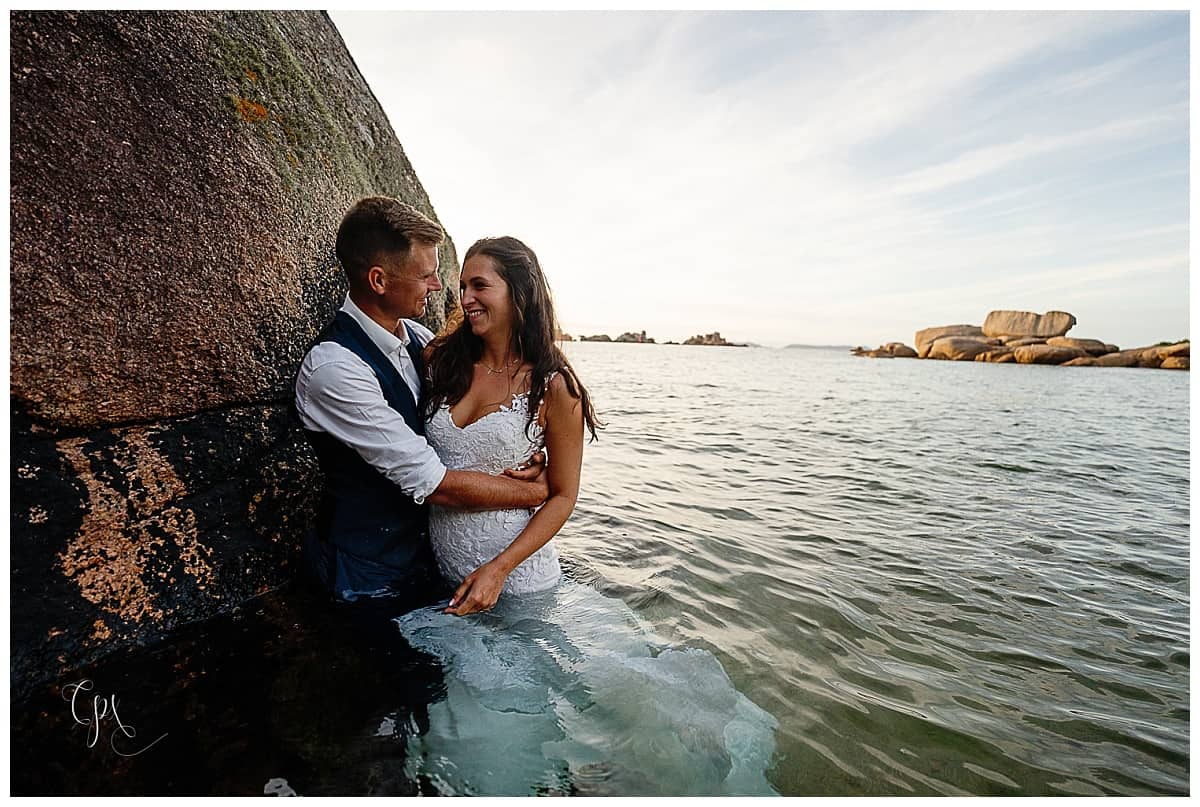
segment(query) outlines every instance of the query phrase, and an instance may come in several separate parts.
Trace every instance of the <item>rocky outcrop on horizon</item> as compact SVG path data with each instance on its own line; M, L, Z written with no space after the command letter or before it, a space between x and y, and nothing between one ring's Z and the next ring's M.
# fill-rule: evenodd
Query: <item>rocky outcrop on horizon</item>
M643 330L639 333L627 332L622 334L613 341L624 343L655 344L655 339L646 337L646 331Z
M914 340L916 352L919 358L927 357L933 344L937 339L949 337L983 337L982 329L977 326L969 325L950 325L924 329L916 333Z
M685 340L682 344L687 345L724 346L745 347L748 345L728 342L721 336L719 332L714 332L709 334L693 336Z
M600 335L584 336L579 337L579 341L584 342L612 342L613 340L606 334L598 334Z
M984 335L990 337L1034 337L1045 338L1064 336L1076 323L1076 318L1067 312L1051 311L1041 315L1030 312L999 310L988 314L981 329Z
M1073 338L1065 335L1076 323L1076 318L1067 312L1055 311L1039 314L1028 312L1000 310L989 312L983 327L965 324L934 327L917 331L914 338L916 349L894 341L871 351L859 346L850 351L855 355L876 358L922 358L957 361L982 361L996 363L1051 364L1066 366L1139 367L1189 370L1190 341L1120 351L1118 346L1101 340Z
M314 459L290 413L292 378L312 338L343 301L345 285L332 250L341 213L359 196L396 195L433 217L432 206L379 105L327 16L319 12L13 12L10 16L11 166L11 684L14 694L130 643L158 638L183 623L212 616L289 578L320 482ZM436 331L455 304L457 257L449 241L440 251L445 292L435 296L425 323Z

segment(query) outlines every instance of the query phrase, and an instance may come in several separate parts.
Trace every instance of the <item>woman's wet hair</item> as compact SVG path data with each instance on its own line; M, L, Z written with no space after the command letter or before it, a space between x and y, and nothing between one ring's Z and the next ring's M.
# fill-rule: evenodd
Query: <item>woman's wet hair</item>
M597 428L604 428L595 413L588 393L556 342L559 329L549 288L534 251L515 237L483 238L471 246L465 254L463 265L477 255L486 255L495 262L497 272L508 286L512 311L511 346L523 362L531 365L527 436L544 398L549 377L555 372L560 373L570 394L581 401L585 423L594 441ZM463 317L454 328L442 333L433 343L435 348L428 366L429 378L422 408L427 420L444 404L453 406L463 399L469 388L474 374L474 364L482 357L483 341L472 332L469 322Z

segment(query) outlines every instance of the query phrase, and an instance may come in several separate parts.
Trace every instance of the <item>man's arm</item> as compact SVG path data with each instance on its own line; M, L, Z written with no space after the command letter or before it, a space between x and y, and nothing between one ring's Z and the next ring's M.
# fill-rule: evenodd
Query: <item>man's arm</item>
M543 465L543 471L532 481L524 481L506 476L492 476L481 472L448 470L438 488L426 498L428 502L451 508L470 510L483 510L529 508L540 506L549 495L549 487Z
M360 456L420 503L426 501L449 507L476 510L537 507L548 497L548 488L544 472L529 478L495 477L479 472L446 470L426 440L412 431L397 412L385 402L372 370L343 348L320 346L324 349L317 355L306 358L297 387L297 407L307 428L327 432L354 449Z
M354 354L339 345L327 343L314 347L302 364L297 383L297 409L306 428L327 433L356 451L364 460L420 503L441 484L446 469L426 440L411 429L400 414L388 405L372 370Z

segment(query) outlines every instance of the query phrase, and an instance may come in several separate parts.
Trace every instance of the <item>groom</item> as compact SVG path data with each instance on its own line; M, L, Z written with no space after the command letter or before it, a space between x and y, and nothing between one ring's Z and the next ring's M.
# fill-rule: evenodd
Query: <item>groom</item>
M549 495L543 465L513 477L446 469L424 437L424 420L419 410L424 364L421 351L434 335L412 319L425 313L429 293L442 289L438 276L438 246L445 237L441 227L410 206L388 196L359 199L344 216L336 237L336 254L347 276L350 292L335 319L326 326L302 362L296 382L296 408L326 479L314 530L304 546L308 567L322 589L341 602L365 597L387 597L405 610L446 597L451 593L437 571L428 537L427 503L474 510L535 507Z

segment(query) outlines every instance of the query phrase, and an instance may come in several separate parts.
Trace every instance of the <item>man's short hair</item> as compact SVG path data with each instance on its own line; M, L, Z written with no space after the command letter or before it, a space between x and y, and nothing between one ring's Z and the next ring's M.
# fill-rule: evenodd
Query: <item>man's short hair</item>
M358 200L344 216L337 233L335 250L338 260L352 283L365 277L371 266L379 265L387 267L408 257L413 242L438 245L445 239L445 233L441 226L404 202L390 197L374 196Z

